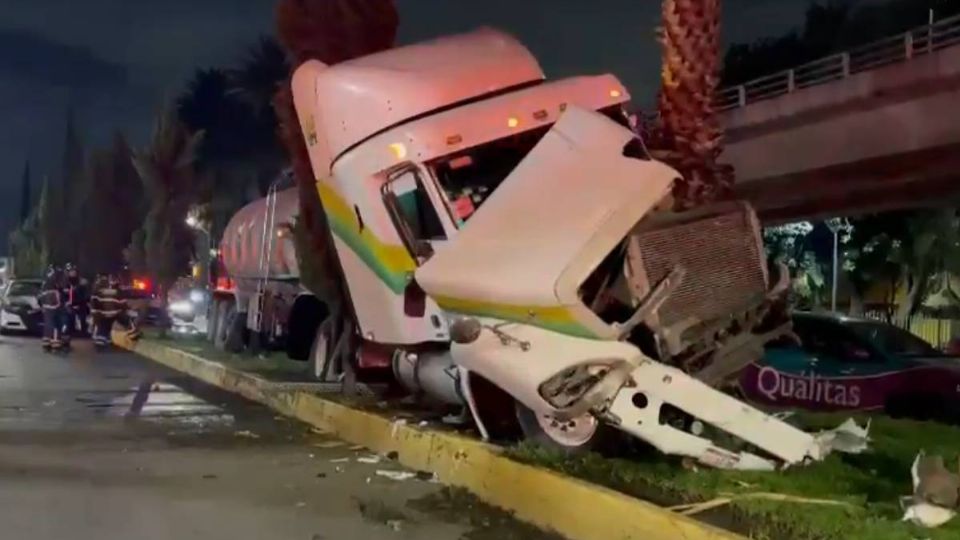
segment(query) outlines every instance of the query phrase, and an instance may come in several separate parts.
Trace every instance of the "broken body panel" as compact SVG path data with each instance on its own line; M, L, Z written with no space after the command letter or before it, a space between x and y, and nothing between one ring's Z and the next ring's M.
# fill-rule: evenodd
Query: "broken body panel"
M627 94L611 75L540 84L543 75L532 56L509 36L486 30L328 67L313 61L300 66L293 78L294 100L363 341L392 350L394 373L408 388L448 401L464 401L486 434L469 380L482 376L549 424L596 426L598 420L640 438L667 453L692 457L712 466L767 469L821 458L830 450L821 438L805 433L721 393L674 366L708 357L725 361L725 368L710 376L720 380L752 360L764 340L777 333L753 334L770 294L756 219L748 205L730 206L699 214L667 215L659 211L678 173L661 163L650 160L636 135L612 119L608 109L622 105ZM725 450L701 434L704 422L757 448L759 452ZM718 293L712 289L726 285L739 289Z

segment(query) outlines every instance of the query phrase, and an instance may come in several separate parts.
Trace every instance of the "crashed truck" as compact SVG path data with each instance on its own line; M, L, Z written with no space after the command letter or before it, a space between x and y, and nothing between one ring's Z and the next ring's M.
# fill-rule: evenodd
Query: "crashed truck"
M291 82L297 112L360 341L347 365L335 365L341 348L319 324L317 299L297 284L289 221L296 208L295 190L276 191L237 213L220 248L226 253L261 253L229 266L235 299L231 321L246 321L248 331L285 333L288 351L310 357L323 377L385 369L411 393L464 409L485 439L515 429L528 439L571 452L591 447L606 432L620 430L663 451L719 468L772 469L819 460L832 450L838 431L810 435L717 389L725 379L760 356L764 342L789 332L789 326L762 327L765 314L787 286L786 271L768 275L756 215L747 203L729 202L683 212L672 211L671 188L679 173L649 156L626 111L629 92L612 74L547 81L536 59L515 39L493 29L480 30L386 51L331 66L311 60L298 67ZM286 282L287 294L267 294L290 309L264 312L263 290Z

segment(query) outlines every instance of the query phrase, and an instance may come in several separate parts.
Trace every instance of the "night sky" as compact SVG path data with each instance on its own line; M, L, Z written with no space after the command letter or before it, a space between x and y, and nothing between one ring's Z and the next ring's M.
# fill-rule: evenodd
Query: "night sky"
M128 134L134 145L141 145L149 132L153 112L165 98L173 98L196 67L229 67L259 35L272 33L273 0L0 0L0 217L1 247L16 217L21 173L25 159L30 159L36 186L44 174L57 174L65 113L70 104L75 108L86 147L101 144L118 128ZM487 25L514 33L533 50L550 76L611 72L621 77L641 105L650 105L656 89L660 53L653 34L659 18L659 0L397 0L401 18L400 41L404 43ZM808 0L725 0L725 41L743 41L781 33L800 24Z

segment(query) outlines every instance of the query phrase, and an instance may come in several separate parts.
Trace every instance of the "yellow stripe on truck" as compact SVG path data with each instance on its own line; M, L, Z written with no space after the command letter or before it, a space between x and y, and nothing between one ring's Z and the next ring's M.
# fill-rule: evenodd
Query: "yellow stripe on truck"
M318 182L317 189L332 231L383 281L395 294L401 294L409 282L417 264L404 246L388 244L379 239L366 227L361 230L355 212L342 196L329 185Z

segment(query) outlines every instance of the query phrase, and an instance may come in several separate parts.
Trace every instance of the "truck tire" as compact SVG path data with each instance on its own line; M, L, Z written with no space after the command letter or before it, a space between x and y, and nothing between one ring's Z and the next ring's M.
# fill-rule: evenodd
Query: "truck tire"
M568 455L583 453L594 449L599 443L605 432L605 428L600 421L590 414L566 422L557 420L551 416L536 413L516 400L515 405L517 419L526 441L547 449L556 450Z
M224 336L224 347L227 352L235 353L239 353L243 351L246 341L245 337L246 331L246 313L238 311L232 306L225 321Z
M219 315L219 311L222 301L217 299L212 299L208 307L206 340L211 343L214 343L218 332L218 324L220 320Z
M227 300L222 300L218 302L216 319L217 319L216 331L214 334L214 347L218 350L222 351L226 349L226 340L230 314L233 309L233 303Z

